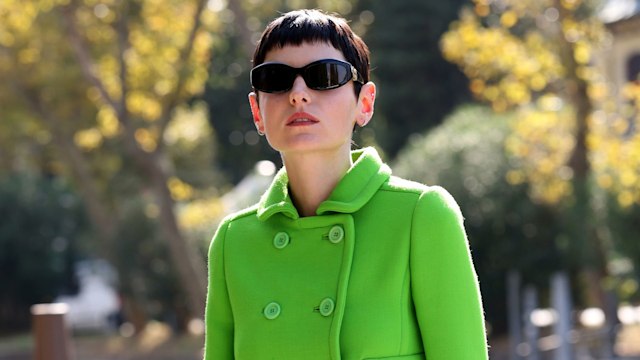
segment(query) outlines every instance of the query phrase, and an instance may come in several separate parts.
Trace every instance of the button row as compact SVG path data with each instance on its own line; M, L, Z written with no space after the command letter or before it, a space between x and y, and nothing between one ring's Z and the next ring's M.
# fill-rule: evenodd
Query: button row
M270 302L265 308L263 312L265 317L266 318L270 320L277 318L280 314L281 309L279 304L275 302Z
M330 298L325 298L320 304L319 310L321 315L326 317L331 315L333 313L335 306L334 301Z
M337 225L336 225L331 228L331 229L329 233L329 239L333 244L338 243L342 241L344 237L344 231L342 227Z
M269 320L273 320L277 318L281 314L281 309L280 305L276 302L271 302L264 308L263 313L264 317ZM320 305L316 308L322 316L327 317L331 315L334 312L335 306L334 300L330 298L326 298L321 301Z
M334 225L330 230L326 238L331 242L335 244L340 243L344 238L344 229L338 225ZM273 243L274 247L278 249L284 249L290 243L290 239L289 235L285 232L279 232L274 236Z
M289 235L285 232L280 232L275 235L275 236L273 241L274 245L277 249L282 249L288 245L290 241Z

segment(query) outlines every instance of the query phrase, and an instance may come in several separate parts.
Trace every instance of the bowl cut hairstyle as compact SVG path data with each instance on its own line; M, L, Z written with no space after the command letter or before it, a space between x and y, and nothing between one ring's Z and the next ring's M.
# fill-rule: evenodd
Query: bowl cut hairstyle
M342 52L346 60L354 66L362 78L364 83L369 82L370 72L369 49L362 39L353 32L345 19L334 15L330 15L318 10L297 10L286 13L269 23L262 34L253 56L253 67L263 64L267 54L270 50L287 46L299 46L305 43L328 43ZM359 96L362 84L354 82L355 97Z

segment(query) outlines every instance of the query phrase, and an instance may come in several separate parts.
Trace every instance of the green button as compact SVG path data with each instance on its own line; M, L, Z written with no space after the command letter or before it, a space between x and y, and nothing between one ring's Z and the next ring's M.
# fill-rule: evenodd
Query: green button
M275 302L274 302L267 304L263 312L266 319L272 320L278 317L280 313L281 309L279 304Z
M283 249L285 247L289 244L290 239L288 234L284 232L280 232L275 235L275 236L273 240L273 243L275 247L279 249Z
M332 227L329 233L329 240L333 243L338 243L343 240L344 236L344 231L342 227L337 225Z
M333 313L335 306L334 301L330 298L325 298L320 304L319 310L320 310L321 315L326 317L331 315Z

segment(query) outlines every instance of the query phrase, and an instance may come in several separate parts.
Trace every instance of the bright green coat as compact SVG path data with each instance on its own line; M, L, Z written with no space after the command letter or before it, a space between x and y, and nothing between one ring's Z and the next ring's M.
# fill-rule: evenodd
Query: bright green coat
M244 360L276 359L325 360L395 359L464 360L488 359L482 307L476 275L472 263L460 211L454 199L441 187L430 187L391 176L391 171L372 148L352 152L354 163L328 198L317 208L317 216L300 218L288 193L286 172L282 169L257 205L227 217L220 225L213 239L209 259L209 290L206 311L205 360L237 359Z

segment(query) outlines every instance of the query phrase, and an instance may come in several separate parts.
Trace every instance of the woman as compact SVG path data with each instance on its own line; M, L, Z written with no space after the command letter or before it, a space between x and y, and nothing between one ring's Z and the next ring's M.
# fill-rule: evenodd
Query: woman
M386 359L471 360L488 358L481 301L459 208L451 196L440 187L431 187L394 177L372 147L350 152L352 132L356 126L364 127L372 118L376 93L375 84L369 81L369 52L363 41L352 32L345 20L312 9L287 13L267 25L254 55L249 100L256 128L281 155L284 165L258 204L224 218L214 237L210 252L209 290L206 311L205 359Z

